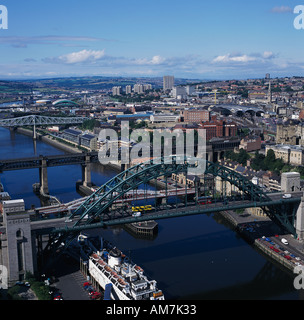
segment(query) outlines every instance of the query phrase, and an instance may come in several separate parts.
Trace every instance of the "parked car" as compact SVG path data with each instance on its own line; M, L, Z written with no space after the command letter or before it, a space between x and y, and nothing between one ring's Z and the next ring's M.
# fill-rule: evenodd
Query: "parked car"
M281 241L283 244L288 245L288 241L284 238L282 238Z
M102 293L98 292L95 291L90 297L91 299L96 300L101 298L101 294Z

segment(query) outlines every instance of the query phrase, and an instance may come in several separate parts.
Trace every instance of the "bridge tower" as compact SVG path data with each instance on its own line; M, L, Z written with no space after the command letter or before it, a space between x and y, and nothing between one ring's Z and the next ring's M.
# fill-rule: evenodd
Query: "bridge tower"
M281 186L282 192L286 193L297 192L301 191L300 182L300 173L296 172L285 172L287 173L282 173L281 178ZM295 226L297 235L298 235L299 240L304 240L304 196L302 196L300 205L299 206L297 210L296 217Z
M41 161L41 165L39 169L40 187L40 193L43 195L48 195L49 193L48 182L47 165L47 161L42 156Z
M296 172L285 172L287 173L282 173L281 178L281 186L282 192L288 193L293 192L297 192L301 191L300 182L300 173Z
M26 272L34 272L32 244L30 218L29 213L25 212L24 200L21 199L17 200L3 201L3 221L6 228L6 235L1 234L2 240L2 260L8 271L8 282L9 286L13 284L17 281L20 281L24 279Z

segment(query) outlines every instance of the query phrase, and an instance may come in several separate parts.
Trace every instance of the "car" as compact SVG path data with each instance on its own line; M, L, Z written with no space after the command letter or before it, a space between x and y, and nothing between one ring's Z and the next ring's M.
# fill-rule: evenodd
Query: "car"
M283 244L288 245L288 241L284 238L282 238L281 241Z
M95 292L91 295L90 296L91 299L96 300L101 298L101 293L96 291L97 292Z
M288 255L284 255L284 258L288 259L286 260L291 260L291 257Z
M60 294L56 294L53 298L53 300L63 300L62 296Z
M292 197L291 194L285 194L281 197L284 199L288 199Z
M296 260L299 261L302 259L299 257L295 257Z

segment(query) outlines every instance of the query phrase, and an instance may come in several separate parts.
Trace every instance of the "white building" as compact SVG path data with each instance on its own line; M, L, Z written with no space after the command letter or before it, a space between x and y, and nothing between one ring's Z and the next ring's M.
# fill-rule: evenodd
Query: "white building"
M126 94L131 94L132 90L132 89L131 85L127 85L125 88Z
M153 123L170 122L178 122L180 117L180 115L168 114L154 114L150 116L150 121Z
M139 84L135 84L133 88L133 90L135 93L142 94L144 91L143 85Z
M120 95L121 93L121 87L120 86L116 86L112 88L112 93L115 97L115 95Z
M176 99L180 99L179 100L187 98L186 88L184 87L173 87L171 91L171 96Z

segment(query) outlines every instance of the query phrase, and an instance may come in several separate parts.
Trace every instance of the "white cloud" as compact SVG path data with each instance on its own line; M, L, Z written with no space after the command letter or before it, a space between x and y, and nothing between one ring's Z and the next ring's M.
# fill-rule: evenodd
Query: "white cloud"
M153 64L160 64L166 61L165 60L163 57L162 57L158 55L156 56L155 56L151 59L150 63Z
M166 59L158 55L156 55L151 58L153 59L142 58L134 60L134 64L141 65L158 65L163 64L166 60Z
M293 12L292 8L291 8L288 6L275 6L277 7L273 7L271 10L272 13L286 13Z
M274 58L275 56L273 52L269 51L265 51L263 54L263 58L268 59Z
M98 60L104 57L105 55L105 51L103 50L96 51L94 50L81 50L81 51L69 53L58 57L57 60L64 63L68 64L72 64L86 62L93 62Z
M269 51L266 51L261 54L233 54L220 55L216 57L212 60L212 63L220 63L224 64L235 63L241 63L243 64L255 62L263 62L264 60L268 60L274 58L275 56L273 52Z
M251 56L246 55L246 54L241 55L237 55L225 54L227 55L218 56L211 61L214 63L221 63L238 62L245 63L255 61L257 60L257 57Z

